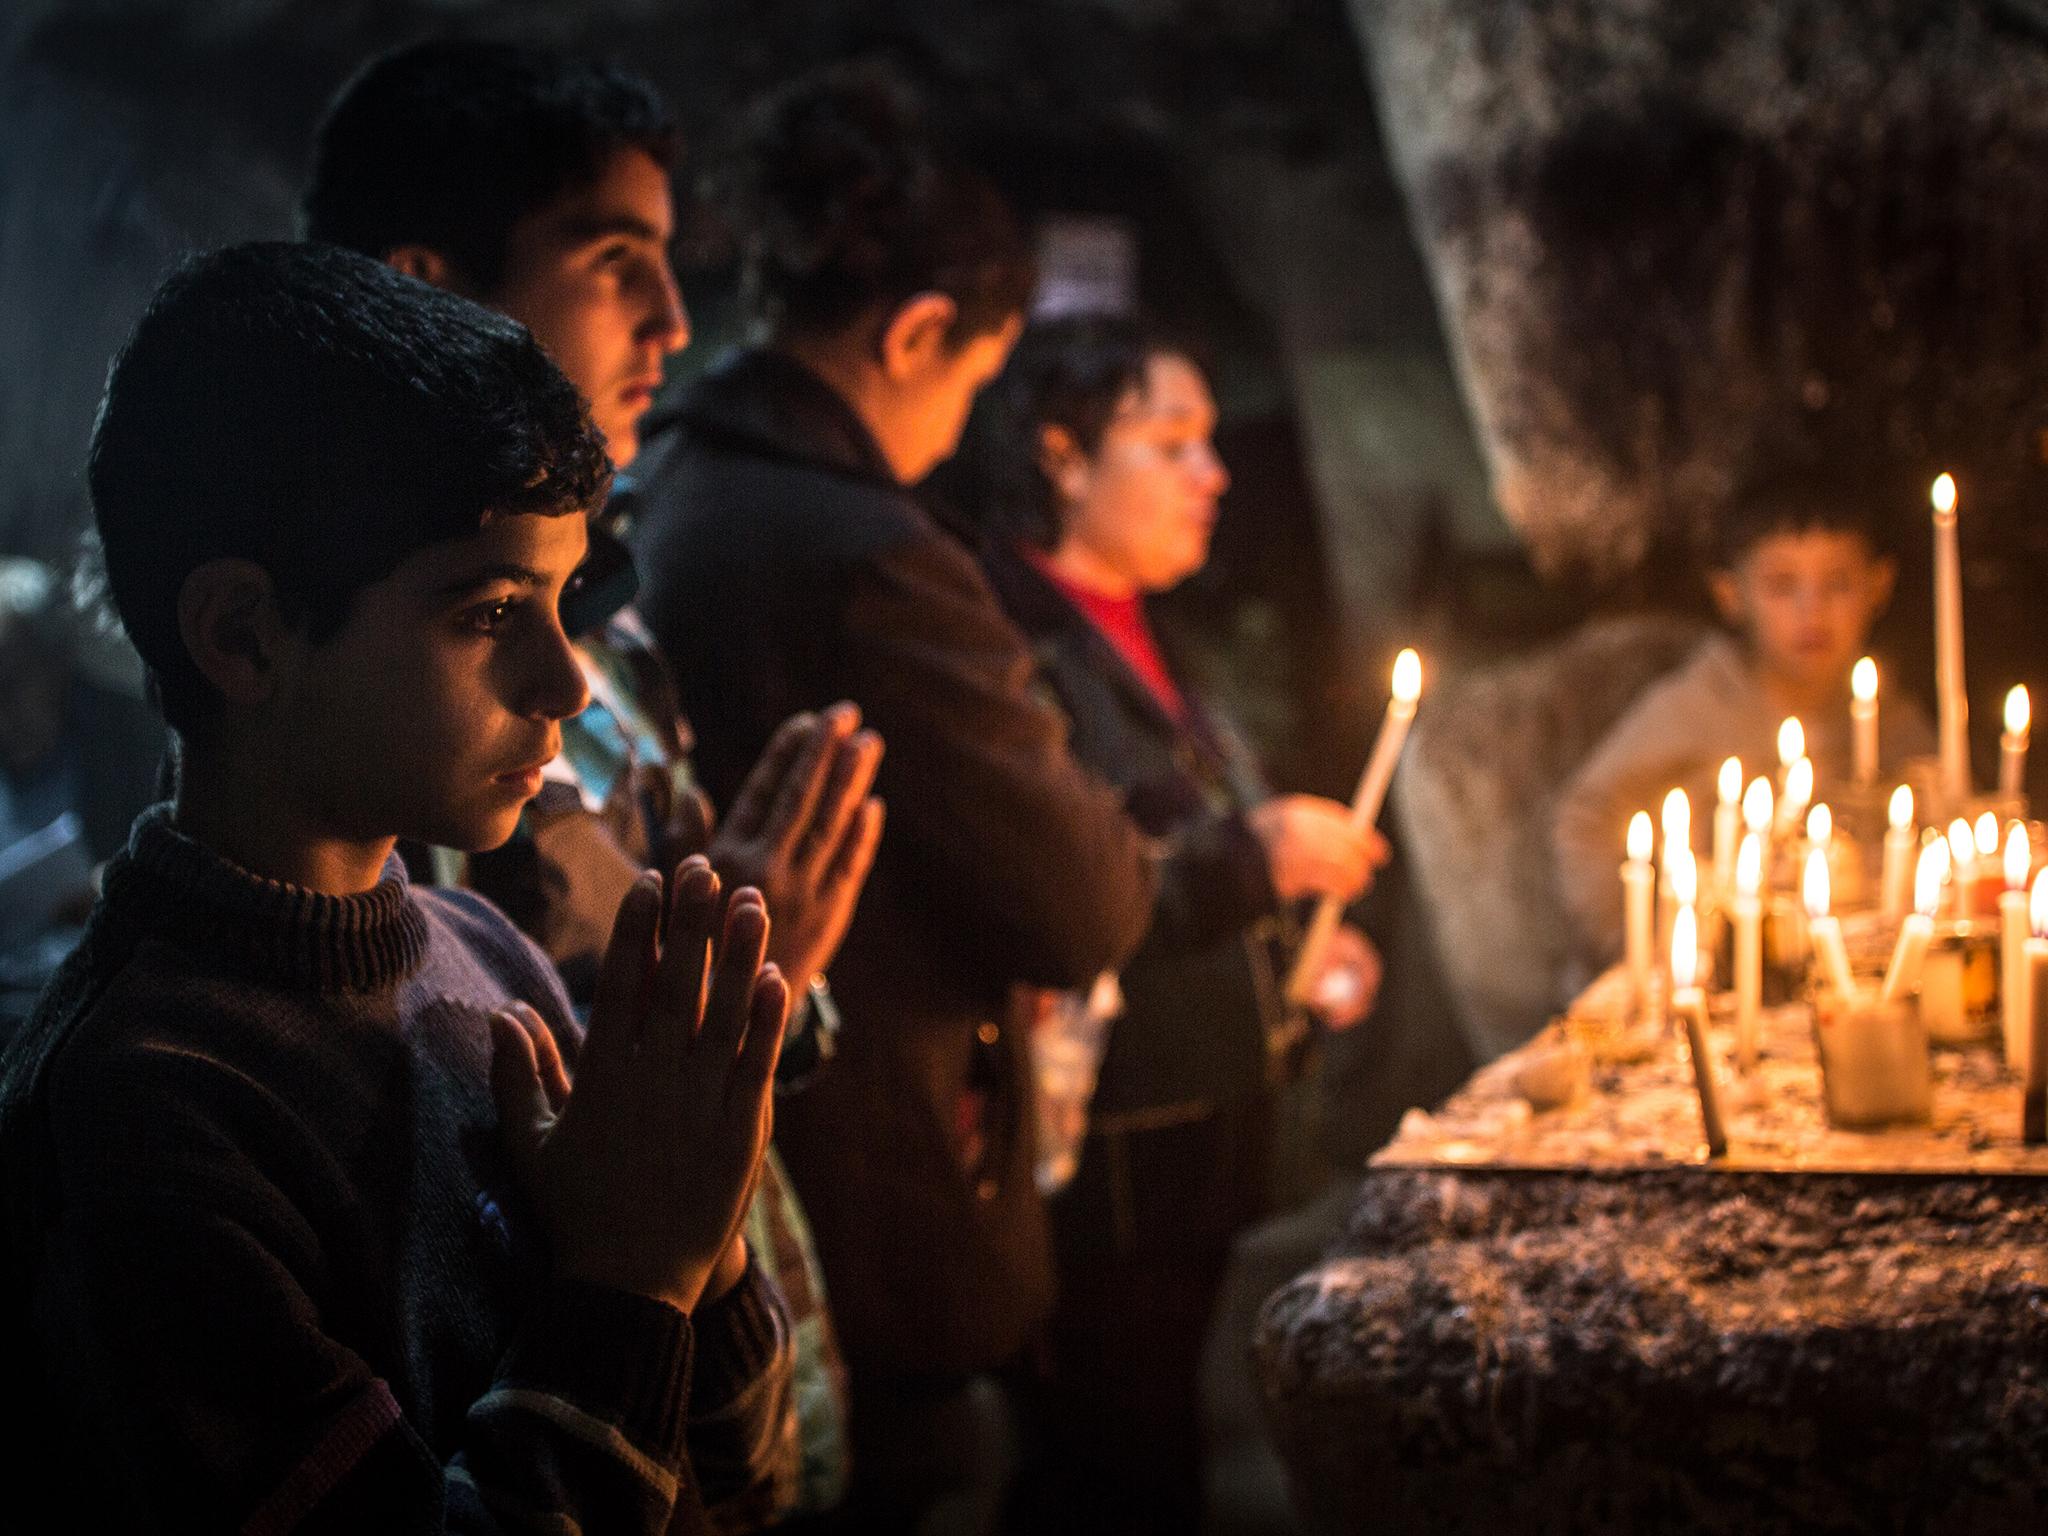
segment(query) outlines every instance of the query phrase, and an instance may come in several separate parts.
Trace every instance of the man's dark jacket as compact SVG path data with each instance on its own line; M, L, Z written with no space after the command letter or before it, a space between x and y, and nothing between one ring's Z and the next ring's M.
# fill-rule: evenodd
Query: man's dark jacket
M698 736L698 771L713 800L729 804L745 773L788 714L851 698L887 744L877 788L889 811L878 861L831 974L844 1025L835 1062L778 1113L777 1143L809 1212L850 1364L856 1373L957 1373L997 1365L1025 1343L1049 1307L1051 1284L1044 1211L1034 1187L1028 1044L1005 1014L1016 987L1081 987L1131 954L1151 919L1152 850L1109 789L1074 763L1060 716L1033 692L1031 656L966 549L938 527L893 476L865 426L836 393L792 358L752 351L702 378L636 473L633 538L643 574L642 612L669 656Z

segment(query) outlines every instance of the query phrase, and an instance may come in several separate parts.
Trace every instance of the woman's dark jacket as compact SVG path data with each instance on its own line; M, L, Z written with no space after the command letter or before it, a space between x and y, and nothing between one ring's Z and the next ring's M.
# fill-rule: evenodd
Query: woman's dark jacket
M788 357L757 351L731 359L694 385L674 426L659 434L638 466L632 538L644 578L640 610L669 656L698 739L697 771L715 801L729 804L743 776L788 714L851 698L887 745L877 784L888 818L875 868L830 977L843 1019L837 1058L779 1117L776 1141L809 1212L851 1369L905 1373L978 1371L1009 1358L1026 1342L1049 1306L1051 1279L1044 1211L1034 1188L1028 1047L1007 1016L1017 987L1078 987L1125 961L1150 923L1155 881L1151 846L1122 810L1119 797L1073 761L1060 715L1033 691L1031 656L972 559L895 480L859 417L817 377Z

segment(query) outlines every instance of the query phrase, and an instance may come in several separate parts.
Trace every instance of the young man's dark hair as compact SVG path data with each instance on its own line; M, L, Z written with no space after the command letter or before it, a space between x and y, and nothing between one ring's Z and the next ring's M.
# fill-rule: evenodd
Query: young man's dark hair
M444 38L410 46L372 60L342 88L317 132L317 153L301 205L302 234L380 256L402 245L438 248L456 264L464 281L487 291L499 282L509 233L521 218L591 179L622 149L637 147L666 168L676 155L677 130L669 109L649 83L622 68L511 44Z
M117 360L94 433L88 476L114 602L155 683L167 721L183 734L203 729L217 699L180 638L179 594L187 576L206 560L242 556L267 570L290 617L302 617L316 642L341 626L355 593L428 544L474 532L491 515L581 511L601 500L611 469L579 396L522 328L502 317L333 246L276 244L243 246L195 261L165 283Z
M1020 311L1033 288L1033 263L1018 223L988 180L943 153L929 128L924 105L904 80L876 64L835 65L799 79L760 101L744 118L737 141L706 177L706 195L738 235L746 302L756 322L778 335L829 335L926 291L944 294L958 306L952 334L956 343L994 330Z

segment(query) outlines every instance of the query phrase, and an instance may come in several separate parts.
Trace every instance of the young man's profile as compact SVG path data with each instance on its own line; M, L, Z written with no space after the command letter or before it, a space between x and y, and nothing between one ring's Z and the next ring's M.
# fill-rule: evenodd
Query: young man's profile
M765 1145L786 990L762 958L767 916L750 890L725 900L703 860L636 885L622 907L585 1039L545 958L480 899L410 888L391 849L400 836L477 849L507 837L586 691L556 610L611 470L582 400L526 332L502 317L330 246L252 245L196 259L164 284L114 366L95 431L89 479L114 598L181 744L178 798L145 814L110 869L84 941L0 1062L9 1378L34 1397L45 1438L25 1474L122 1529L485 1530L520 1527L652 1532L697 1527L721 1490L696 1486L688 1452L695 1405L787 1371L786 1320L736 1232Z

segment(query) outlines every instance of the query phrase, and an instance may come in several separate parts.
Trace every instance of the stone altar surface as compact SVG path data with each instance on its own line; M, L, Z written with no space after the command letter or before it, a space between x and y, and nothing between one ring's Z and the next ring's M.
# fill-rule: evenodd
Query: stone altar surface
M1633 1061L1597 1060L1577 1101L1538 1115L1516 1093L1517 1073L1555 1042L1547 1035L1481 1072L1434 1115L1412 1118L1366 1174L1346 1235L1329 1257L1269 1300L1255 1340L1256 1366L1301 1513L1326 1531L2042 1531L2048 1523L2048 1228L2048 1158L2013 1142L2018 1092L1991 1053L1939 1053L1932 1126L1866 1138L1824 1129L1804 1010L1770 1016L1760 1098L1731 1106L1731 1159L1705 1164L1688 1069L1672 1045Z

